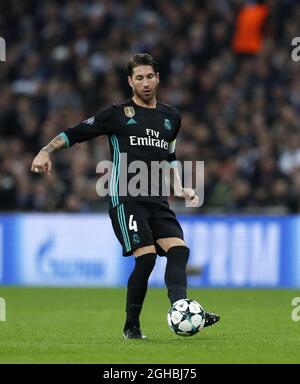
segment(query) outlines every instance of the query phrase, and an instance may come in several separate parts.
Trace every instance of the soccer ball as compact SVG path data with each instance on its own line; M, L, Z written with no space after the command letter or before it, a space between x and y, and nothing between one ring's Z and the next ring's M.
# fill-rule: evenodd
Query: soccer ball
M170 329L178 335L183 336L191 336L195 334L201 330L204 326L205 322L205 311L199 303L194 300L188 299L180 299L173 304L168 312L167 319Z

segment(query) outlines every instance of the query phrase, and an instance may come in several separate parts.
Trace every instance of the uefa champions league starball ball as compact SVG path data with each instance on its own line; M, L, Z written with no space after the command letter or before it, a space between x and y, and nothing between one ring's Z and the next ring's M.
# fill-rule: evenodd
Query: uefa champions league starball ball
M201 305L197 301L190 299L180 299L173 304L168 312L167 319L170 329L178 335L183 336L192 336L201 331L204 326L205 322L205 312Z

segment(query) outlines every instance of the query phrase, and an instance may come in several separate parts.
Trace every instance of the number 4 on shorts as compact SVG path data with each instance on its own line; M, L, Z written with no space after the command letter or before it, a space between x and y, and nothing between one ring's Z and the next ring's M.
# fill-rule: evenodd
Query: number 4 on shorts
M137 222L133 220L133 215L130 215L129 220L129 230L134 230L134 232L138 232L137 223Z

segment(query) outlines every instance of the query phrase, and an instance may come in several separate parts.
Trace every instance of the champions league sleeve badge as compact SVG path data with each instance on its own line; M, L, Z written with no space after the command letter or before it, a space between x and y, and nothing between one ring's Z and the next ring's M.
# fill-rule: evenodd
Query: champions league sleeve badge
M91 117L83 121L83 123L90 125L92 125L94 122L95 121L95 117L93 117L95 116Z

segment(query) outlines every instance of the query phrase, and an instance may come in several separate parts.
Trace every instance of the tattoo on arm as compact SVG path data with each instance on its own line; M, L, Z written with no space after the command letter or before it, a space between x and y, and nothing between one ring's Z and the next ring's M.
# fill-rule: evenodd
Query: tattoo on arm
M42 150L43 150L50 154L56 151L64 148L68 148L68 141L67 141L65 136L61 134L57 136L49 143L49 144L42 148Z

